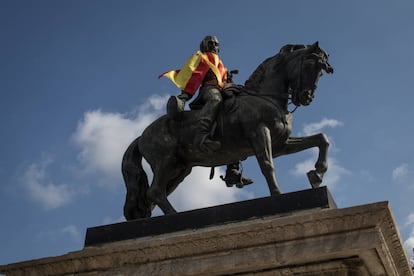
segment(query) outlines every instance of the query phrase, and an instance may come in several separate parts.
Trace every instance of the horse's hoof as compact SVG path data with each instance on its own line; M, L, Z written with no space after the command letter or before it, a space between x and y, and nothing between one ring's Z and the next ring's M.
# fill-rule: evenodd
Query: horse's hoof
M274 189L276 190L271 190L270 192L271 196L277 196L281 194L281 191L278 189Z
M308 179L313 189L314 188L318 188L322 182L322 177L314 170L310 171L307 174Z

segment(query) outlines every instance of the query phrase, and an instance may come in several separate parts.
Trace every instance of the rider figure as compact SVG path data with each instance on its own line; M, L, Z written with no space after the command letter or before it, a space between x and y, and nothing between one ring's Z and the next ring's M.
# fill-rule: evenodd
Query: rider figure
M227 76L227 70L224 66L218 55L219 51L219 43L217 37L213 36L207 36L200 42L200 50L190 57L184 66L179 70L175 70L167 72L161 75L166 77L173 81L182 91L179 96L171 98L169 103L167 104L168 114L175 112L174 108L178 107L179 111L183 110L185 102L192 98L196 91L200 88L198 99L203 105L198 118L197 132L195 136L194 143L201 151L208 152L213 152L218 150L221 146L220 142L212 140L210 136L212 125L215 120L222 99L221 90L224 86Z
M201 151L208 152L212 152L216 151L221 147L221 143L212 139L210 136L211 129L217 115L222 99L221 92L227 80L227 70L218 55L220 48L219 42L216 36L208 35L200 42L200 50L195 53L180 70L175 70L167 72L161 75L168 78L182 90L181 94L176 97L171 97L168 104L168 110L171 105L177 107L179 111L183 111L185 102L191 99L200 86L199 95L196 101L200 101L203 105L198 118L197 133L195 134L194 143ZM227 166L226 177L223 179L229 187L235 184L238 187L252 183L251 179L244 178L239 171L239 162Z

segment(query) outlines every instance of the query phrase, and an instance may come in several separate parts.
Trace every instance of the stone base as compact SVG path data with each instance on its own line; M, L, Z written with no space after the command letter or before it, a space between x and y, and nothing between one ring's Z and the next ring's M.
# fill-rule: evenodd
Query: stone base
M272 196L222 205L206 208L193 210L170 215L119 223L110 225L88 228L86 233L85 246L90 246L98 244L137 238L148 236L152 236L191 229L199 229L214 225L227 224L232 222L243 221L254 218L264 217L277 214L283 214L295 211L308 210L315 208L337 208L336 204L326 187L319 187L321 188L311 189L282 194L277 196Z
M175 275L221 275L226 274L287 275L412 275L394 220L387 201L372 204L347 208L320 208L304 209L274 214L258 215L245 220L224 222L195 229L187 229L111 242L102 242L95 240L82 250L64 255L2 266L0 272L10 275Z

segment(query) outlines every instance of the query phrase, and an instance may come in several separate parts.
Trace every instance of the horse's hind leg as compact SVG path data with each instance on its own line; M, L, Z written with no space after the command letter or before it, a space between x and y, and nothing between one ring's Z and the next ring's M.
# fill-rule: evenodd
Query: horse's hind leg
M168 200L166 191L169 180L169 176L168 167L161 166L157 166L157 168L153 169L153 180L151 185L147 192L147 195L149 199L159 206L162 211L166 214L176 213L176 211Z
M191 173L192 168L190 167L185 166L179 167L177 164L176 169L176 174L172 180L169 183L167 187L167 196L169 196L178 186L185 178L187 176Z
M290 154L298 152L314 147L318 147L319 151L317 162L315 164L315 170L312 170L307 173L308 179L310 183L313 188L320 187L318 186L322 183L322 179L328 167L327 160L327 153L329 145L329 141L324 133L319 133L319 134L303 137L289 137L286 142L285 146L280 152L276 153L274 157Z
M167 197L170 193L172 193L182 180L191 172L191 168L185 168L176 163L174 158L164 157L157 165L153 170L154 174L152 184L148 190L147 195L154 203L160 207L164 214L169 214L176 213L176 211L169 201Z

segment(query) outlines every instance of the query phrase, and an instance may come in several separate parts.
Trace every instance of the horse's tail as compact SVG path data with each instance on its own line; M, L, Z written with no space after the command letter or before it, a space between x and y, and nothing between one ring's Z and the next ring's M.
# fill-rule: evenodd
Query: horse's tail
M124 154L122 162L122 172L127 191L125 204L124 205L124 215L127 220L131 220L141 218L150 217L152 209L151 202L147 197L147 191L149 187L147 176L142 166L142 155L139 149L139 143L140 137L138 137L129 146Z

